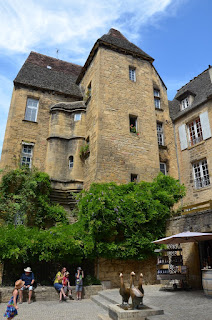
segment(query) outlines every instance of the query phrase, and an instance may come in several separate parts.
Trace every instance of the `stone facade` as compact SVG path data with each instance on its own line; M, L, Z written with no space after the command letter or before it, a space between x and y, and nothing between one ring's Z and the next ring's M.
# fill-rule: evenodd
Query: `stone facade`
M106 182L127 183L135 179L139 181L152 181L161 170L184 183L187 189L187 194L181 205L193 205L212 199L211 178L200 180L201 187L195 188L194 163L207 159L208 177L212 177L212 142L210 130L212 126L212 74L211 67L179 90L173 101L168 104L166 87L153 65L154 59L126 39L119 31L111 29L108 34L98 39L91 51L83 67L32 52L24 64L14 82L14 87L8 119L1 159L0 168L8 167L12 169L20 165L23 145L31 144L33 148L32 165L50 175L53 189L52 200L63 205L70 214L74 204L71 192L89 188L92 182ZM107 282L107 271L111 272L112 286L116 286L118 268L127 273L134 269L138 270L143 268L149 283L154 283L155 275L154 263L152 259L151 264L151 275L143 263L137 262L130 263L130 269L121 262L114 262L116 271L109 261L103 263L99 271L99 278ZM39 105L36 121L27 121L25 112L28 98L39 100ZM201 139L196 127L192 129L198 136L198 141L194 139L190 145L189 124L193 121L197 127L197 118L200 118L203 132ZM168 226L167 234L177 233L178 229L174 222ZM194 257L192 247L187 256ZM132 122L136 132L129 129ZM82 156L83 147L87 155ZM198 231L205 230L200 225ZM204 169L201 163L201 176ZM188 230L188 226L181 229ZM159 108L155 103L156 98ZM201 220L201 215L197 219Z
M138 282L140 273L143 273L144 276L143 281L144 284L155 284L159 282L156 279L156 257L151 257L146 260L142 261L129 260L125 261L123 260L105 259L101 258L96 262L95 271L96 274L106 288L114 288L120 286L120 281L119 274L123 272L124 279L124 283L129 286L130 284L130 274L133 270L136 273L135 282L136 285Z

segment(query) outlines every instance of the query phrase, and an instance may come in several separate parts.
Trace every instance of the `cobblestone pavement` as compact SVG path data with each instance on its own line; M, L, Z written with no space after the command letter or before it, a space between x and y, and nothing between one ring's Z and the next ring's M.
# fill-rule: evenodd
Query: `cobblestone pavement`
M147 319L156 320L212 320L212 299L205 296L202 290L180 291L158 291L162 287L159 285L147 285L143 287L145 292L144 299L144 304L154 306L164 310L164 315L149 317ZM117 300L115 301L120 302L117 289L112 290L108 290L106 294L112 299Z
M13 319L18 320L57 320L62 319L67 320L65 319L78 320L98 320L98 314L106 314L103 310L89 299L86 299L81 301L69 301L61 303L58 301L40 301L31 303L30 305L26 302L20 305L18 304L19 308L18 311L18 315ZM7 304L1 302L0 307L0 319L7 319L3 317Z
M156 285L152 286L148 285L144 287L145 293L144 300L144 304L158 307L164 310L165 314L163 315L148 318L152 320L212 320L212 299L205 297L203 291L174 291L170 292L164 291L159 291L160 286ZM52 320L66 319L77 320L98 320L98 314L106 314L106 311L101 308L89 299L79 301L71 301L60 303L57 301L52 301L34 302L29 305L26 303L19 305L19 315L14 319L19 320L45 320L43 319ZM106 295L118 302L120 302L120 295L117 289L103 291ZM6 303L0 303L0 319L4 319L3 317L6 307Z

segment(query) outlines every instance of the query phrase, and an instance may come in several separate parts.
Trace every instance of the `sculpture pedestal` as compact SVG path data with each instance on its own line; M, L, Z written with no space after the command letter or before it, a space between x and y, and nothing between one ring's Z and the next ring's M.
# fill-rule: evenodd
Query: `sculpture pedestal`
M144 320L149 316L159 315L164 314L164 311L160 309L156 308L152 306L147 306L145 305L141 308L143 309L135 310L126 310L122 309L119 305L110 304L112 305L108 305L109 311L108 310L109 316L110 318L114 320L122 320L120 319L129 320L131 319L136 320Z

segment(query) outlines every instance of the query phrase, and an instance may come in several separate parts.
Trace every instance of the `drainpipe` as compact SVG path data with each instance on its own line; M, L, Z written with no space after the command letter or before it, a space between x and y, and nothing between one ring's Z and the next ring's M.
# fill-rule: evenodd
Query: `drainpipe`
M175 147L176 153L177 165L178 173L178 177L180 184L181 182L180 169L179 164L179 160L177 148L176 132L175 128L175 124L173 122L174 134ZM181 199L181 206L183 206L183 199Z

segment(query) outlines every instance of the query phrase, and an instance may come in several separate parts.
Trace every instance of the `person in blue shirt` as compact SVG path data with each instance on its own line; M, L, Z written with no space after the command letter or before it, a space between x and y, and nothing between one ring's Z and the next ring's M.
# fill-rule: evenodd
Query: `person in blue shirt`
M21 289L19 295L20 295L20 299L19 303L21 304L23 301L23 290L29 290L29 297L28 301L29 305L31 303L31 299L33 290L33 285L35 280L34 279L34 275L30 267L26 267L28 268L24 269L25 273L22 274L21 279L21 280L25 282L24 286Z

